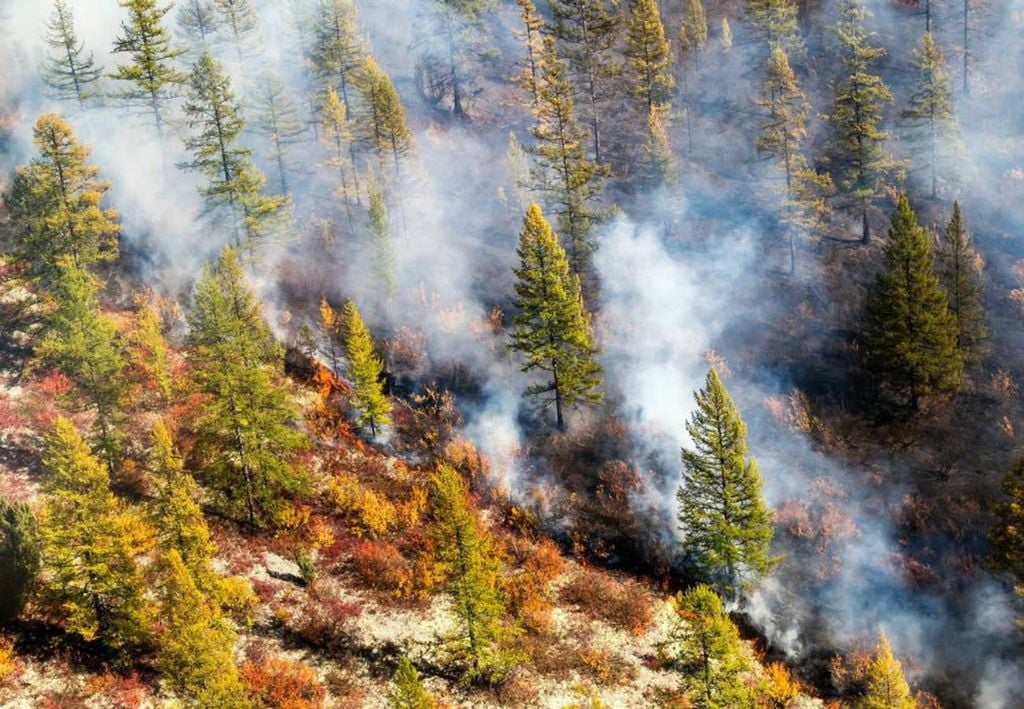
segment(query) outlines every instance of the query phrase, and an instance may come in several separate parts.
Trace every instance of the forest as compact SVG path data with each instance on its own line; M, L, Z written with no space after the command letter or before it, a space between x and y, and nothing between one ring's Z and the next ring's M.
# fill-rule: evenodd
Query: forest
M739 709L1011 709L1024 703L1024 24L1024 0L0 0L0 707L427 708L484 707Z

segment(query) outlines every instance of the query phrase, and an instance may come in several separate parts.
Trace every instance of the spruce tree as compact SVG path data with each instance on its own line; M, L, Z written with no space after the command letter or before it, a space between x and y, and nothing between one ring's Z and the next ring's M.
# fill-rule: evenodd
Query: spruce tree
M939 255L940 279L948 298L950 309L956 321L956 347L968 358L978 355L979 348L987 336L984 307L982 301L984 282L982 271L983 264L966 229L959 203L954 201L951 218L944 232L945 241Z
M304 491L307 479L294 460L296 452L305 445L305 438L290 425L299 418L293 402L279 380L283 372L283 355L262 317L258 301L245 280L239 259L233 250L226 247L215 262L206 266L194 290L192 307L188 315L190 329L188 353L196 389L204 395L196 422L198 437L194 451L200 477L223 512L246 522L250 529L274 524L291 495Z
M86 105L87 101L100 95L99 79L102 75L102 68L96 63L93 53L85 51L84 43L78 39L72 11L66 0L54 0L54 7L44 40L51 50L44 59L42 77L55 99L77 101L80 106Z
M391 680L392 685L389 695L390 708L395 709L434 709L436 702L423 686L415 669L407 656L403 655L400 659Z
M892 218L884 253L884 266L867 298L867 353L873 369L886 382L899 390L908 391L912 409L917 411L921 396L955 390L960 385L962 361L956 346L957 325L934 271L929 237L920 226L905 194L901 194Z
M587 158L583 142L584 134L575 121L572 85L568 82L566 65L557 57L554 41L546 37L539 105L535 109L537 122L530 132L537 141L533 150L536 160L534 172L534 189L544 196L548 211L557 215L559 232L567 245L573 273L584 279L589 269L589 257L593 247L591 235L594 224L601 217L594 204L601 190L601 168Z
M538 206L531 203L526 212L517 252L520 263L516 271L516 313L510 349L524 354L522 371L529 372L536 370L547 373L550 379L528 387L525 395L540 398L543 404L555 403L557 428L565 429L564 410L585 403L594 403L600 400L601 369L594 358L597 350L592 341L589 318L584 308L578 277L570 273L565 254Z
M327 90L320 112L321 133L320 138L328 153L323 165L337 173L337 181L332 195L343 203L350 227L355 226L352 210L352 202L359 203L359 188L356 168L353 160L352 137L348 122L346 105L334 88Z
M521 69L516 81L530 96L532 105L536 106L539 101L540 66L543 53L543 39L541 33L543 26L543 21L532 0L515 0L519 10L519 17L522 23L522 29L515 32L523 44L525 50L524 57L520 63Z
M40 534L43 601L63 622L66 631L88 641L96 640L120 659L127 660L146 640L147 609L143 578L136 560L145 549L143 530L135 514L116 500L110 489L106 469L92 454L71 423L59 416L46 436L41 458L44 472L43 487L46 494Z
M291 192L288 181L288 174L290 170L288 155L291 147L304 141L307 127L301 117L296 104L288 92L282 80L276 74L266 73L253 92L253 106L255 117L255 129L270 145L270 159L277 166L279 193L286 196Z
M992 565L998 571L1009 575L1019 596L1024 596L1024 458L1018 458L1004 478L1002 485L1004 497L995 507L995 520L990 533L990 540L992 547Z
M875 653L867 669L867 686L865 694L857 703L858 709L915 709L917 704L904 677L901 664L893 655L886 635L880 631Z
M117 258L119 228L116 211L100 206L111 184L98 178L99 169L88 164L89 149L77 142L69 125L56 114L46 113L36 120L33 140L38 154L29 165L18 168L10 191L5 197L13 228L12 239L14 256L25 265L26 276L46 287L52 287L59 271L58 263L68 257L74 265L85 268L102 261L111 261Z
M369 425L372 437L376 437L379 427L392 424L390 416L391 405L384 393L382 384L383 362L374 352L373 343L370 333L364 324L355 303L350 300L345 303L342 315L342 323L344 334L344 345L346 358L345 377L352 383L353 389L349 402L355 413L356 424L361 427Z
M629 81L634 97L640 101L642 114L648 115L652 112L665 110L670 102L674 81L669 71L671 58L658 5L656 0L631 0L629 16L626 27L626 44L624 52L631 74Z
M229 79L218 62L207 51L199 59L192 71L188 95L184 110L191 133L185 140L185 146L192 154L192 160L182 164L183 168L195 170L207 177L207 185L200 190L206 205L206 215L217 225L227 225L233 230L233 245L251 247L282 219L288 201L286 197L265 195L261 192L265 178L251 160L251 150L240 145L239 138L245 127L245 122L231 88Z
M828 156L840 194L859 209L862 223L862 240L865 245L871 241L868 212L871 205L881 194L884 180L891 175L898 175L901 169L884 148L884 142L890 135L879 128L883 105L893 100L892 94L880 77L871 72L871 66L885 54L884 50L871 44L875 34L866 31L865 22L868 15L861 0L842 0L836 32L840 45L840 57L844 70L843 76L834 84L834 103L829 119L831 133Z
M374 278L379 285L379 289L386 301L393 298L397 290L395 274L395 257L387 208L383 195L372 181L368 187L369 209L369 226L370 238L373 250Z
M798 8L795 0L747 0L747 16L759 41L765 45L766 52L779 47L790 53L800 50L800 39L798 21Z
M677 645L676 660L684 675L684 686L694 706L703 709L725 709L729 707L754 706L750 688L744 680L744 675L752 670L751 663L744 654L738 630L725 611L721 600L711 587L701 584L675 598L674 606L678 617L673 637Z
M917 161L927 173L932 198L937 198L940 173L948 177L954 167L952 159L956 154L959 140L957 123L953 109L952 93L943 55L930 32L924 35L914 54L914 83L907 107L901 114L908 124L908 138L914 148Z
M745 425L715 369L711 368L707 375L704 388L695 393L696 409L686 427L694 448L682 450L683 473L677 496L679 503L679 525L685 549L715 584L733 596L738 596L745 578L756 578L768 572L774 564L767 551L772 537L771 516L762 498L762 483L755 460L748 456Z
M221 25L221 18L212 0L185 0L178 10L176 16L176 21L179 32L190 46L198 53L206 52L214 42Z
M367 107L368 114L366 123L367 141L372 147L383 170L387 165L397 185L401 179L401 168L413 151L413 135L407 123L404 109L397 91L387 74L381 70L372 57L368 57L364 63L358 82L360 92Z
M39 526L33 511L24 503L11 504L5 497L0 497L0 568L3 572L0 576L0 627L12 622L19 617L33 590L40 564Z
M171 6L159 6L156 0L119 0L119 4L128 11L128 20L122 23L122 33L114 42L114 53L127 54L129 62L118 67L109 77L124 83L127 88L113 95L131 105L140 107L152 114L158 137L162 142L165 104L175 96L178 85L185 83L187 76L175 67L175 61L185 51L172 48L169 37L162 23Z

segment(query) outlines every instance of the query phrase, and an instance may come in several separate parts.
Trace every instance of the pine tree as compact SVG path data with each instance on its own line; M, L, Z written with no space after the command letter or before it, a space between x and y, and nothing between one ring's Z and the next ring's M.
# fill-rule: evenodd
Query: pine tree
M258 27L259 19L253 0L213 0L216 9L220 16L222 24L229 30L241 61Z
M953 110L952 94L943 54L938 48L931 33L926 33L914 54L915 83L906 108L901 115L908 122L910 143L921 150L914 152L920 162L924 162L923 169L927 170L930 183L930 194L933 199L937 197L940 171L948 175L952 157L956 155L959 140L957 123Z
M674 82L669 70L671 58L658 5L656 0L631 0L629 16L626 27L626 43L624 54L631 71L630 84L633 95L641 102L642 112L648 116L651 112L666 110L670 100Z
M291 192L288 182L289 165L288 154L291 147L304 141L307 128L299 114L299 110L282 81L276 74L266 73L254 90L253 105L255 113L255 130L271 145L270 158L277 167L279 190L280 194L287 195Z
M511 657L503 647L514 631L502 622L507 612L498 585L500 571L492 540L468 504L465 484L456 471L447 464L440 464L431 481L430 499L433 518L432 535L437 548L436 557L442 571L457 621L457 628L444 638L445 661L455 664L463 680L469 682L497 679L507 668Z
M192 134L184 141L194 158L180 167L198 171L208 179L207 185L200 189L206 204L206 213L216 225L227 224L233 229L235 247L251 247L281 220L287 204L287 197L263 195L261 191L265 180L263 175L251 161L251 151L239 144L239 137L244 129L245 122L230 86L230 80L216 60L207 52L201 56L192 71L188 96L184 111Z
M695 557L695 561L724 590L735 596L740 591L744 577L757 577L771 570L774 561L768 556L768 547L772 537L771 516L762 498L760 477L755 460L748 457L745 424L713 367L707 374L704 388L694 394L697 407L686 427L694 448L682 450L683 473L677 496L680 504L679 523L686 550Z
M883 180L890 174L899 174L900 167L885 150L883 144L890 135L879 129L883 104L893 101L892 94L880 77L870 72L871 65L884 55L884 50L869 44L874 36L864 28L868 14L861 0L843 0L840 6L840 19L835 29L841 46L841 58L845 74L835 85L834 105L829 118L832 134L829 149L829 157L838 188L861 212L863 244L870 243L868 209L881 192Z
M100 206L111 184L98 178L99 169L88 164L89 149L77 142L71 128L57 114L47 113L37 119L34 129L34 143L39 154L29 165L17 168L12 187L5 200L14 228L12 236L14 256L25 265L27 276L50 288L59 271L58 264L66 257L76 265L85 268L102 261L117 259L119 228L116 211Z
M179 32L195 52L201 53L208 50L213 43L221 26L221 18L212 0L186 0L177 11L176 20Z
M995 522L990 533L990 539L993 551L992 564L996 570L1008 574L1014 582L1016 591L1019 596L1024 596L1024 458L1019 458L1014 464L1003 480L1002 486L1005 497L995 508Z
M395 278L395 258L387 209L383 195L372 181L368 187L369 209L369 227L370 237L373 249L374 277L379 286L381 292L386 300L393 298L397 290L397 286Z
M543 41L541 33L543 26L543 21L532 0L516 0L519 10L519 17L522 23L522 29L516 33L521 40L525 49L525 57L521 62L521 70L516 82L530 95L532 103L535 107L539 101L540 66L543 53Z
M58 416L46 437L42 457L46 497L40 532L43 597L45 603L64 623L65 630L88 641L97 640L121 659L127 659L146 639L147 606L144 596L144 582L136 560L145 549L144 531L133 512L117 501L110 490L106 469L89 451L85 443L67 419Z
M287 391L278 383L283 369L283 356L262 317L258 301L246 283L238 257L226 246L217 260L206 267L196 285L188 318L190 327L189 354L195 386L205 396L196 423L198 434L195 452L200 479L206 484L222 511L245 521L251 529L273 524L286 505L288 496L304 490L307 477L294 461L294 454L306 444L303 436L289 425L299 417Z
M93 52L86 53L83 42L79 40L75 28L73 13L66 0L54 0L54 9L47 26L47 33L43 40L53 51L44 58L42 73L43 80L52 92L53 99L62 100L75 100L82 107L91 99L100 95L99 79L102 75L102 68L96 63Z
M872 660L867 669L867 686L866 693L857 703L858 709L914 709L918 705L913 698L909 687L903 675L901 664L893 655L887 638L884 633L880 632L877 646Z
M343 203L350 227L355 226L352 211L352 201L359 203L359 191L355 165L352 159L352 137L347 120L347 108L337 92L333 88L327 90L320 112L321 126L321 142L329 152L324 162L325 167L337 171L338 181L333 195ZM350 187L349 178L350 171L353 179Z
M401 179L401 168L413 150L413 135L407 123L404 109L397 91L387 74L381 70L372 57L367 57L362 69L358 84L369 114L366 123L368 141L377 155L382 170L389 163L396 186Z
M246 706L248 702L233 656L235 635L215 604L210 602L199 589L177 550L171 549L161 564L160 611L160 629L157 638L157 667L162 680L180 697L199 707L223 707Z
M130 63L119 66L109 78L126 83L127 88L114 96L132 105L143 107L152 114L158 138L163 140L164 105L174 97L178 85L185 83L188 76L175 68L174 61L185 52L172 48L168 34L161 24L171 5L157 6L157 0L119 0L119 4L129 12L129 19L122 23L122 35L115 40L113 52L128 54Z
M984 283L982 271L983 264L973 245L965 226L959 204L955 200L950 221L945 230L945 244L939 255L940 269L940 278L948 299L950 309L956 321L956 346L966 357L977 356L980 345L987 337L984 308L982 302Z
M755 34L768 51L780 47L790 53L800 50L800 39L798 23L798 8L795 0L747 0L747 16L754 29Z
M884 253L884 266L867 298L867 352L874 370L889 384L902 390L909 390L911 408L916 411L922 396L955 390L960 384L962 361L956 345L956 322L934 271L929 238L921 228L905 194L901 194L892 218Z
M389 701L392 709L434 709L436 702L423 686L415 669L407 656L403 655L399 660L396 670L392 677L392 687L389 694Z
M711 587L702 584L676 597L674 604L678 619L673 636L678 648L677 660L685 677L684 686L695 707L703 709L725 709L729 707L753 706L751 690L743 680L744 675L751 671L751 662L745 657L737 628L723 609L722 601Z
M372 339L369 331L364 324L355 303L350 300L345 303L342 315L342 322L346 359L345 376L353 384L353 392L349 402L355 413L355 419L358 426L370 425L371 436L376 437L379 427L392 424L390 416L391 405L384 393L382 384L383 362L374 352Z
M0 568L3 572L0 576L0 626L6 625L19 617L32 592L39 568L40 559L38 522L32 510L24 503L11 504L6 498L0 497Z
M594 359L597 350L591 339L589 318L584 309L578 277L570 274L565 254L538 206L531 203L526 212L518 250L520 265L515 271L517 279L515 305L518 311L509 348L526 356L521 371L528 372L538 370L549 373L551 379L529 387L525 395L540 397L544 404L555 403L556 425L560 430L565 428L564 410L585 403L593 403L600 400L601 369Z
M564 68L560 68L561 80L566 82L572 97L572 88L576 87L583 98L583 119L590 129L594 162L601 165L604 155L601 124L601 117L606 103L613 98L618 69L612 56L618 33L618 16L609 11L604 0L548 0L553 19L552 34L562 46L572 74L571 82ZM546 63L549 50L545 44L542 63Z
M537 159L534 172L534 189L544 195L548 210L557 215L559 232L567 244L573 273L583 278L589 269L589 255L593 248L591 233L594 223L601 217L594 205L601 189L601 167L587 159L583 141L583 132L575 122L572 89L566 75L566 65L556 55L554 40L546 37L539 105L536 109L537 122L531 132L537 143L532 150Z
M71 380L84 407L94 412L94 447L112 472L116 469L121 449L121 428L125 421L124 407L127 394L126 361L115 321L100 310L98 299L99 284L94 276L65 261L53 293L57 306L46 322L46 333L36 348L36 356L42 362L55 367Z

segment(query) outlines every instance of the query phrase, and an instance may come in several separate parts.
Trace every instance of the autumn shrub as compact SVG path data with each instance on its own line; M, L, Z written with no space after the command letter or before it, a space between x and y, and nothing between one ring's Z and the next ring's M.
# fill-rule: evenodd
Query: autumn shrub
M407 559L395 545L383 542L367 541L357 546L352 552L353 569L365 585L376 590L389 593L395 599L414 601L426 599L439 582L439 577L432 559L429 555L420 555L411 560Z
M584 665L598 683L604 686L611 685L622 685L632 680L636 674L635 668L621 656L606 649L597 649L590 646L581 650L579 654Z
M300 662L277 656L266 656L256 659L247 661L242 665L240 673L248 695L254 706L263 709L314 709L324 706L325 691L312 668Z
M608 575L592 570L584 569L570 580L561 591L561 601L574 605L588 617L599 619L613 627L637 635L642 634L650 624L652 617L652 609L650 600L635 583L619 583Z
M143 705L149 692L148 688L136 672L128 675L120 675L108 672L91 679L88 684L88 693L93 697L103 697L103 706L113 709L135 709Z
M800 685L783 663L776 662L769 665L760 680L756 693L756 704L759 709L788 709L793 706L800 694Z
M301 609L290 617L290 629L307 644L320 648L337 648L347 644L351 638L354 622L363 611L360 604L331 596L317 598L309 597Z
M534 632L541 632L550 626L553 608L553 600L551 590L551 582L561 573L564 562L556 546L550 540L546 539L537 544L521 544L517 545L522 551L514 560L516 568L520 569L519 573L504 577L502 583L503 589L509 609L522 623L525 628Z
M5 687L10 685L15 681L22 671L22 666L15 653L13 642L6 637L0 636L0 687Z
M383 496L360 484L358 479L348 473L341 473L334 476L328 484L327 493L334 507L338 513L344 516L351 526L354 534L374 538L384 535L397 524L398 513L394 505Z

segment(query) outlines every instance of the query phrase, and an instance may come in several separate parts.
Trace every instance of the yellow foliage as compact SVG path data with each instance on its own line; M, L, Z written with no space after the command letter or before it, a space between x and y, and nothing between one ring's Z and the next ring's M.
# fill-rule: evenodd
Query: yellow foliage
M307 526L305 530L306 543L311 551L316 551L331 546L335 540L334 534L330 527L320 518L314 518Z
M15 676L19 668L19 664L15 656L13 644L10 640L4 637L0 637L0 686Z
M397 515L400 522L403 527L414 527L419 523L428 505L428 492L426 488L417 486L412 488L407 499L397 505Z
M218 579L217 600L227 614L231 616L235 621L247 627L251 625L253 611L258 601L249 581L241 576L232 576Z
M395 526L398 520L398 513L394 505L384 497L367 488L363 487L355 477L344 473L335 476L328 484L327 492L336 509L352 524L354 533L358 536L378 537L386 533Z
M290 502L283 502L279 510L275 514L274 519L275 525L282 529L291 530L299 529L307 524L310 518L311 511L307 506Z
M758 688L757 706L761 709L786 709L794 704L800 695L800 686L783 663L776 662L768 666L767 671L762 679Z

